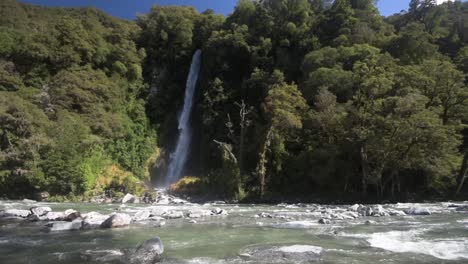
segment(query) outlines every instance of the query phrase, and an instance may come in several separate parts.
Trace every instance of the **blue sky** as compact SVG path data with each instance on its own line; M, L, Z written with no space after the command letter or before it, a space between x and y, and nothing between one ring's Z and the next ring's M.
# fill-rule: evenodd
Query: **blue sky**
M188 5L195 6L200 11L210 8L214 10L218 13L229 14L233 9L237 1L238 0L19 0L22 2L51 6L73 7L84 6L94 6L104 11L120 18L133 19L137 13L146 13L153 4L170 5ZM408 7L409 0L379 0L378 7L383 15L390 15Z

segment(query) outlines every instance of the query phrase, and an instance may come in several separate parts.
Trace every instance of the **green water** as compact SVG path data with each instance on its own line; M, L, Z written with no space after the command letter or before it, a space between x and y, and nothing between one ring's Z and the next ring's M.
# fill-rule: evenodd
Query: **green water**
M165 250L163 263L248 263L238 256L245 248L257 245L311 245L323 248L320 263L468 263L468 214L455 212L444 204L429 204L434 214L430 216L418 216L367 218L334 221L329 225L312 224L303 229L299 224L286 226L285 224L297 221L309 221L306 223L316 223L316 217L309 213L317 207L289 208L282 206L251 206L215 205L229 211L229 216L214 216L197 219L197 224L190 224L188 219L167 220L165 226L157 227L151 222L136 223L126 228L107 230L48 232L43 231L44 222L8 221L0 222L0 263L103 263L103 260L93 262L83 257L83 252L96 252L102 250L122 250L129 249L148 239L158 236L163 240ZM40 203L59 211L71 208L84 212L97 211L107 214L117 210L131 214L145 205L119 207L118 205L74 204L52 204ZM2 201L0 208L30 208L31 204ZM186 205L184 206L170 206L171 209L185 211L195 208L209 209L215 206ZM287 216L289 219L253 217L262 212ZM376 222L370 225L364 223L368 218ZM397 207L406 205L393 205Z

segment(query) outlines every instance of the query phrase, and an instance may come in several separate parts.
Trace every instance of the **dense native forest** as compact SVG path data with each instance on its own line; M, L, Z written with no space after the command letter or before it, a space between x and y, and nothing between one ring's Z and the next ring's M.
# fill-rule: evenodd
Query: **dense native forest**
M191 194L201 194L239 200L259 199L270 200L279 197L319 197L326 194L343 199L354 196L405 199L415 196L423 197L463 195L467 193L468 146L468 3L450 2L438 5L433 0L412 0L407 11L388 17L381 16L373 0L240 0L232 14L226 17L207 10L201 13L190 7L156 6L133 21L118 20L95 9L70 9L37 7L10 0L0 2L0 195L11 197L29 196L42 190L56 196L83 197L101 192L142 192L153 180L163 176L177 133L177 116L182 105L186 80L193 52L202 49L202 67L192 119L193 137L189 163L184 173L189 176L176 186Z

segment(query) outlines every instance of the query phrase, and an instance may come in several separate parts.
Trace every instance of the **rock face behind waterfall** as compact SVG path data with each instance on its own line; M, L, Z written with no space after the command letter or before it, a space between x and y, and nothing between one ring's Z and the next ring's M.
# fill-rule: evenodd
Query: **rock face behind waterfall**
M191 138L190 125L190 117L192 109L194 96L199 74L201 62L201 51L197 50L193 56L189 74L186 85L184 103L182 111L179 117L178 124L179 135L175 149L171 156L167 174L165 180L167 185L177 181L181 175L188 157Z

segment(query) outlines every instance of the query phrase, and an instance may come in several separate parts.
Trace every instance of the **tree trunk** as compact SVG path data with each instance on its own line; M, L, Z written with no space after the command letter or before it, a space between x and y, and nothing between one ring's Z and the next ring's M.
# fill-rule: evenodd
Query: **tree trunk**
M361 146L360 153L361 160L362 174L361 182L362 186L362 195L365 196L367 195L367 181L369 177L369 170L368 159L365 145L364 144Z
M466 179L468 171L468 150L465 150L464 158L463 159L458 177L457 178L457 182L458 188L457 186L456 194L459 194L461 191L463 187L465 179Z
M266 135L265 141L263 145L259 154L259 161L257 167L257 172L259 177L260 185L260 197L263 198L265 190L265 178L266 174L267 152L272 140L273 127L271 125Z

